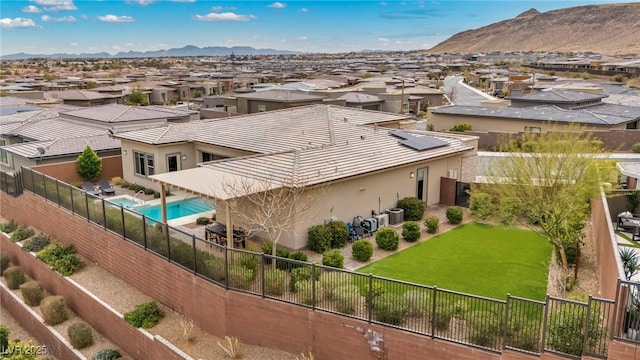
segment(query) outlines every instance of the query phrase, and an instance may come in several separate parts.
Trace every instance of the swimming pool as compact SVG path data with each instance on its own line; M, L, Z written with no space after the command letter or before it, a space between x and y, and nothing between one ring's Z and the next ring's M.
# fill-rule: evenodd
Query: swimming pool
M211 211L215 209L211 202L200 198L191 198L167 202L167 221L190 216ZM161 204L148 205L142 200L128 195L104 199L108 202L131 210L144 215L153 220L162 221L162 215Z

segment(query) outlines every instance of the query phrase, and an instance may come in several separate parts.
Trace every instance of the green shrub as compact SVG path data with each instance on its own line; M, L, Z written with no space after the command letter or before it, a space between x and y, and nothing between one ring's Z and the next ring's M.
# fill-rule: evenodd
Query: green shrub
M159 192L154 192L153 195L154 199L157 199L161 198L161 193Z
M146 329L154 327L164 316L164 312L160 309L155 301L150 301L136 306L134 310L124 314L124 320L132 325L137 328L141 327Z
M397 207L404 210L403 218L404 216L404 221L417 221L421 220L424 214L425 208L425 203L421 200L415 197L407 197L398 201Z
M463 212L461 208L457 206L452 206L447 209L446 213L446 217L450 224L459 224L462 222L463 218Z
M337 311L344 314L355 314L356 309L359 305L361 297L360 293L360 289L355 285L342 285L335 290L333 297L336 310Z
M29 306L39 306L41 302L45 297L45 293L43 287L41 283L37 281L28 281L19 286L23 298L25 303Z
M285 271L277 269L269 269L264 271L264 290L267 295L274 296L281 296L284 294L285 286L286 275Z
M386 290L384 286L380 281L376 280L375 280L371 283L371 287L370 288L368 284L365 288L365 296L367 303L366 302L367 306L371 303L372 305L375 300L376 299L380 297L386 293Z
M313 287L314 285L311 280L302 280L304 281L299 281L295 283L295 288L296 298L297 302L308 305L312 305L314 300L313 295ZM320 293L319 288L320 290L320 284L317 280L315 283L316 290L316 294Z
M468 337L471 343L484 347L495 348L499 339L503 325L503 321L504 317L491 311L483 311L477 310L470 313L466 320Z
M11 234L11 241L16 242L18 242L26 239L34 235L34 230L30 228L23 226L18 226L15 231Z
M340 249L331 249L333 250L328 250L323 253L322 263L323 265L342 269L344 266L344 258L341 253Z
M438 232L439 228L439 218L436 216L430 215L432 216L428 216L424 221L424 224L426 228L427 233L432 234L434 234Z
M375 320L384 323L394 325L400 325L404 319L407 313L406 304L403 297L393 294L385 294L374 300L373 311Z
M351 274L343 272L336 272L332 271L330 272L324 272L320 277L320 282L323 294L328 300L334 299L336 294L337 289L344 286L352 285L353 280Z
M399 237L395 230L391 228L383 228L376 232L375 240L378 247L385 250L396 250L398 246L399 241Z
M331 248L332 237L332 233L330 229L324 225L315 225L308 230L308 242L307 247L312 251L319 253L323 253L327 250Z
M102 160L92 148L88 144L82 153L78 156L76 160L77 164L77 173L83 178L90 180L94 180L98 179L102 170Z
M64 276L68 276L81 269L85 265L75 253L75 251L72 245L63 246L61 243L53 243L48 246L36 254L36 258L44 262Z
M523 152L534 152L538 150L540 146L538 142L533 140L529 141L527 141L522 143L521 147Z
M636 153L640 153L640 142L636 143L634 143L631 148L632 152Z
M254 274L258 271L259 263L258 257L254 255L250 254L242 254L239 259L240 259L239 262L241 266L251 270L255 273Z
M451 129L450 127L450 131L460 131L458 132L471 131L472 129L472 125L466 122L461 122L461 123L454 125Z
M37 252L45 248L49 244L51 240L49 235L41 233L27 240L23 243L22 250L30 252Z
M340 248L344 247L348 239L349 235L348 227L345 222L341 221L330 221L326 226L331 232L331 248Z
M289 258L294 260L306 262L308 261L308 257L307 256L304 252L299 251L291 254L290 254Z
M235 265L237 266L230 266L228 269L228 286L232 288L246 290L250 289L253 281L255 277L255 272L251 269L241 266Z
M5 278L8 287L13 290L18 289L20 285L26 282L26 277L22 269L18 266L10 266L2 274Z
M41 302L40 305L40 310L45 323L52 326L63 322L68 319L68 313L66 307L65 299L62 296L53 295L45 297Z
M480 192L472 192L469 199L469 209L473 217L480 220L485 220L490 218L493 214L495 210L495 207L489 194Z
M364 262L369 260L373 254L373 246L369 240L363 239L359 239L353 243L352 248L352 255L356 260Z
M407 316L411 316L418 317L427 314L429 306L429 292L426 290L412 290L407 292L403 295L406 306Z
M417 241L420 237L420 227L418 223L414 221L408 221L402 224L402 235L404 239L405 240L409 242L413 242Z
M11 233L16 230L18 226L14 221L15 220L9 220L8 222L0 224L0 231L1 231L8 234Z
M9 360L38 360L39 356L36 351L26 351L26 349L37 349L37 345L30 341L26 342L22 342L19 340L13 340L9 342L7 348L7 352L12 355L3 358Z
M290 291L296 292L296 284L297 282L310 280L312 276L313 269L309 267L303 267L299 268L291 269L291 273L289 285ZM315 280L319 280L320 276L320 272L319 269L316 269Z
M77 349L82 349L93 344L92 328L85 323L79 322L73 324L69 327L67 331L71 345Z
M582 311L578 306L571 304L554 307L549 314L547 322L546 344L546 348L571 355L580 356L583 350L584 330L586 323L586 312ZM606 335L606 330L601 327L599 323L602 320L597 316L593 316L589 325L589 333L587 337L587 344L593 346L604 342Z
M155 190L150 188L144 188L142 189L144 194L147 195L151 195L155 193Z
M92 356L91 360L112 360L117 359L122 357L122 355L118 350L114 349L104 349L97 352Z
M9 335L10 333L7 327L3 325L0 325L0 354L6 353L5 352L6 348L7 349L9 341Z
M434 325L436 330L443 331L447 330L452 317L453 317L453 313L451 309L447 307L437 307L435 317L432 321L434 321Z
M199 225L207 225L211 223L211 219L207 217L198 217L196 220L196 224Z
M10 263L10 259L9 255L2 253L0 253L0 274L4 273L5 270L9 267Z

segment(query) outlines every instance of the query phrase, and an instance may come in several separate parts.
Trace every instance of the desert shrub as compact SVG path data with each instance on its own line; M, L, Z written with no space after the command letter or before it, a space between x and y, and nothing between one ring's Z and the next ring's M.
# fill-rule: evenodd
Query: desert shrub
M211 219L207 217L198 217L196 220L196 224L199 225L207 225L211 223Z
M339 287L345 286L352 285L353 282L351 274L343 272L335 272L324 272L320 277L320 284L324 295L327 299L331 300L335 298L336 292Z
M18 339L8 342L6 353L7 351L7 356L2 358L9 360L38 360L39 356L36 351L32 351L31 349L37 349L37 345L30 341L26 342L22 342ZM29 351L26 350L29 349Z
M480 220L484 220L489 219L493 215L495 208L493 204L491 196L489 194L480 192L472 192L469 199L469 209L473 217Z
M26 282L26 277L22 269L18 266L10 266L2 274L5 278L8 287L13 290L18 289L20 285Z
M197 254L196 258L197 262L197 267L198 273L210 279L215 281L220 282L224 281L225 277L225 269L224 260L210 255L206 253L202 252Z
M254 274L258 271L259 263L258 257L254 255L244 253L246 254L242 254L239 258L239 262L240 266L244 267L253 271L255 273Z
M378 247L385 250L393 250L397 249L399 241L399 237L395 230L391 228L383 228L376 232L375 240Z
M306 262L308 261L308 257L307 256L304 252L298 251L299 252L291 253L289 257L289 258L294 260Z
M636 142L638 143L634 143L631 148L634 153L640 153L640 142Z
M369 240L363 239L359 239L353 243L352 248L352 255L356 260L364 262L369 260L373 254L373 246Z
M393 325L400 325L405 317L407 312L406 304L403 297L393 294L384 294L376 299L374 302L373 309L375 320L381 322Z
M5 270L9 267L10 263L10 259L9 255L2 253L0 253L0 274L4 273Z
M274 296L280 296L284 294L285 286L286 275L285 271L277 269L269 269L264 271L264 290L267 295Z
M332 236L332 232L326 226L322 225L315 225L308 230L308 240L307 247L312 251L319 253L323 253L327 250L331 248Z
M383 284L379 281L378 280L374 280L371 284L371 286L367 285L365 288L365 295L367 307L369 304L373 304L374 301L386 293L386 289Z
M97 352L92 356L91 360L112 360L117 359L122 357L122 355L118 350L114 349L104 349Z
M426 228L427 233L432 234L434 234L438 232L439 226L439 218L436 216L431 215L433 216L429 216L424 220L424 224Z
M313 282L310 280L302 280L304 281L299 281L295 283L295 288L296 298L297 302L308 305L312 305L314 300L313 295ZM315 283L316 290L316 294L319 294L320 284L317 280Z
M336 310L341 313L348 314L355 314L356 309L359 304L361 296L360 291L358 287L354 285L343 285L336 289L333 296Z
M8 222L0 224L0 231L1 231L8 234L9 233L11 233L16 230L18 226L14 221L15 220L9 220Z
M153 195L154 199L157 199L161 198L161 193L159 192L154 192Z
M404 239L405 240L409 242L413 242L417 241L420 237L420 227L418 223L414 221L408 221L402 224L402 235Z
M417 221L421 220L424 214L425 208L425 203L421 200L415 197L407 197L398 201L397 206L398 208L402 208L404 211L404 221Z
M36 257L50 266L64 276L68 276L81 269L84 265L82 261L75 253L75 251L72 245L63 246L61 243L53 243L48 246L37 253Z
M63 322L68 319L68 314L66 306L65 299L61 296L52 295L46 297L41 301L40 305L40 309L43 318L46 324L52 326Z
M309 267L303 267L299 268L291 269L291 273L289 285L290 291L296 292L296 284L297 282L310 280L312 276L313 269ZM315 280L319 280L320 276L320 272L316 268Z
M323 265L342 269L344 266L344 258L341 253L340 249L331 249L333 250L328 250L323 253L322 263Z
M228 269L228 286L232 288L247 290L251 288L251 285L255 277L255 272L251 269L241 266L235 265L237 266L230 266Z
M145 188L147 187L143 188L142 189L143 193L146 195L153 195L155 192L155 190L150 188Z
M49 235L41 233L25 241L22 247L22 250L30 252L37 252L45 248L49 244L51 240Z
M537 141L532 140L530 141L526 141L522 143L521 147L524 152L534 152L538 150L540 145L539 144Z
M157 324L164 316L164 312L160 309L155 301L151 301L136 306L134 310L131 311L124 314L124 320L132 325L137 328L141 327L146 329L151 328Z
M603 150L604 148L604 143L602 140L594 139L596 140L591 140L590 143L593 148L597 150Z
M421 316L427 313L429 306L429 292L426 290L413 290L405 292L404 296L404 303L406 304L407 316Z
M34 235L34 230L30 228L23 226L19 226L12 232L11 237L11 241L16 242L18 242L26 239Z
M446 307L438 307L436 310L435 317L432 321L434 322L435 329L441 331L447 330L451 319L453 316L453 312L450 308Z
M23 298L25 303L29 306L39 306L41 302L45 297L45 293L43 287L41 283L37 281L28 281L19 286Z
M330 221L326 226L331 232L331 248L340 248L344 247L348 239L349 235L348 227L345 222L341 221Z
M77 349L82 349L92 344L93 344L93 339L92 328L88 325L81 322L72 324L67 331L71 345Z
M472 343L484 347L489 347L493 348L497 345L498 337L500 336L504 317L491 311L481 311L477 310L468 315L466 322L467 326L468 337Z
M468 131L472 130L472 125L466 122L461 122L461 123L454 125L451 129L450 127L450 131L457 131L461 132Z
M447 209L446 213L446 217L450 224L459 224L462 222L463 218L463 213L461 208L457 206L452 206Z
M10 333L7 327L3 325L0 325L0 354L6 353L5 352L6 348L7 349L9 341L9 335Z

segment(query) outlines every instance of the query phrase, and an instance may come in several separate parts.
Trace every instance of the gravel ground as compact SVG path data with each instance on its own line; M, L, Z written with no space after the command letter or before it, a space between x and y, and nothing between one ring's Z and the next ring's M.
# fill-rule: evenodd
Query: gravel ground
M9 341L18 340L23 342L27 342L31 341L35 345L41 345L27 330L23 328L17 320L4 308L0 308L0 325L6 326L10 332L9 335ZM51 355L42 355L37 358L43 360L45 359L50 360L57 360L59 359Z

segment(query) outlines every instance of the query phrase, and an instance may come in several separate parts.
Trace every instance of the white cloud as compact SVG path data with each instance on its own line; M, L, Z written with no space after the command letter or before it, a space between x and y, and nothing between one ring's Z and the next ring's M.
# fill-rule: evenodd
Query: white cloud
M32 0L38 5L39 5L48 11L67 11L76 10L77 8L73 2L73 0Z
M68 45L72 47L76 47L79 45L75 42L73 42Z
M298 40L304 41L308 40L307 36L300 36L295 39Z
M221 6L213 6L211 9L211 11L215 12L219 12L223 10L223 7Z
M306 13L310 10L307 8L300 8L299 11L301 12Z
M101 16L97 16L97 19L100 21L112 23L122 23L133 22L135 21L132 17L128 16L118 16L109 14L107 15Z
M87 20L90 18L86 15L84 14L80 16L83 20Z
M122 49L121 47L117 45L113 45L111 48L114 50L118 51Z
M26 13L37 13L41 12L41 9L35 6L31 5L30 5L23 8L22 11Z
M76 22L76 21L75 17L71 16L66 16L58 18L53 17L46 15L42 15L40 19L44 22Z
M232 12L227 12L223 13L210 13L206 15L194 15L195 20L202 21L249 21L257 18L253 15L244 15L236 14Z
M27 18L22 18L18 17L13 19L9 18L4 18L0 19L0 27L3 28L20 28L37 27L36 23L31 19Z
M377 39L379 40L378 41L385 43L389 43L391 41L387 38L381 37Z
M156 1L154 0L127 0L126 2L130 4L134 4L142 6L147 6L154 3Z
M275 2L271 4L266 7L281 9L286 7L286 4L279 2Z

